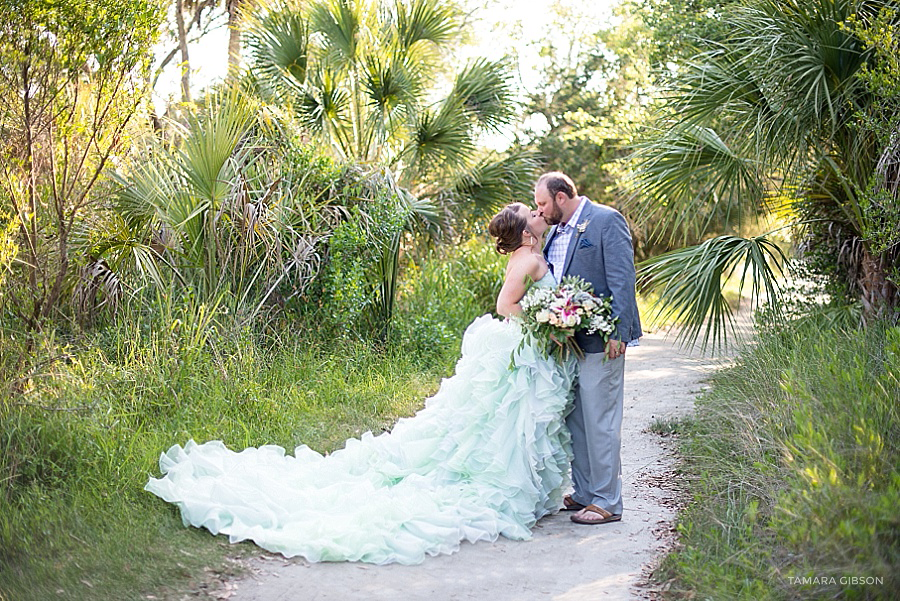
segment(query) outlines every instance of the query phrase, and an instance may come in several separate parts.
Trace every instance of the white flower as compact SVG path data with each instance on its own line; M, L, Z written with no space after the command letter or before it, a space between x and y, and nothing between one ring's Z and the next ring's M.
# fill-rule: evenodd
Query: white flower
M587 220L577 225L577 230L579 234L583 234L586 230L591 220Z
M545 309L541 309L543 310L538 311L535 317L536 321L540 323L548 323L552 316L551 312Z

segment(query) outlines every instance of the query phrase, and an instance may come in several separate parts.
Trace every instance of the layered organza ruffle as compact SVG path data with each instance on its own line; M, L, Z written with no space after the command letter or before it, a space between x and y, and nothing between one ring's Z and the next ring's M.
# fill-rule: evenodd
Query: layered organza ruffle
M345 448L324 457L303 444L295 449L293 457L276 445L231 452L219 441L174 446L159 458L163 478L150 480L145 489L178 506L185 524L228 535L232 542L249 539L268 550L313 561L352 561L417 564L428 555L455 552L463 541L494 541L500 534L513 539L528 539L536 520L562 507L562 492L568 484L569 438L563 422L570 400L574 366L544 358L528 345L519 349L523 334L514 323L501 322L486 315L476 319L467 329L454 376L443 381L439 390L414 417L401 419L389 433L348 440Z

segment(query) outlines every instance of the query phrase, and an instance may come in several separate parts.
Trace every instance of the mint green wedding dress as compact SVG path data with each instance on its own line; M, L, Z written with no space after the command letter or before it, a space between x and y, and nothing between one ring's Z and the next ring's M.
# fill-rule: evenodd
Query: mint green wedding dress
M503 322L486 315L476 319L466 330L455 374L442 382L439 390L414 417L399 420L391 432L348 440L345 447L325 457L302 444L290 456L278 445L233 452L218 441L174 446L160 457L161 479L151 478L145 489L178 506L185 524L228 535L232 542L250 539L262 548L288 556L301 556L310 561L349 561L414 564L422 562L426 556L457 551L462 541L493 541L500 535L513 539L529 539L536 520L561 508L563 492L569 484L570 438L563 419L570 406L574 364L550 360L528 344L521 348L522 332L514 322ZM553 275L547 274L537 285L553 285Z

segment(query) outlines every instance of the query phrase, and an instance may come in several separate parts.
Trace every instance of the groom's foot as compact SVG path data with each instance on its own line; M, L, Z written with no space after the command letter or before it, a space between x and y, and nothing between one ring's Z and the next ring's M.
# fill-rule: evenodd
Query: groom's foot
M579 524L592 525L607 523L621 520L621 514L614 514L598 506L592 504L585 507L571 517L572 521Z
M579 503L573 499L571 495L565 495L563 498L563 511L579 511L585 508L585 505Z

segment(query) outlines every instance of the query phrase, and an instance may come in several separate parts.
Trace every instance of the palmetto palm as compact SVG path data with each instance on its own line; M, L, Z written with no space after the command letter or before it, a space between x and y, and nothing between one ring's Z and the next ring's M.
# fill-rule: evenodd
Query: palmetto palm
M702 236L714 234L712 216L735 216L777 210L808 236L841 231L839 243L856 250L843 258L862 271L875 270L857 279L864 301L882 306L896 304L896 288L884 299L873 299L864 284L865 277L883 280L891 256L872 256L862 235L867 224L860 197L873 175L881 150L870 132L860 126L858 113L873 100L857 73L871 56L862 42L843 23L852 15L870 19L886 2L843 0L767 0L735 6L725 17L733 37L725 42L707 45L708 50L683 66L670 84L666 111L634 152L635 175L634 188L644 214L655 214L666 232L678 232L689 226ZM771 302L778 302L774 279L784 257L766 235L754 238L721 237L647 261L641 268L641 285L661 292L660 306L686 317L688 341L695 341L705 327L704 343L722 343L732 317L721 291L721 276L742 263L761 280Z
M446 92L440 93L436 83L446 78L446 54L462 40L462 14L454 4L437 0L320 0L313 2L287 2L275 4L259 12L246 33L252 57L251 73L257 88L265 97L289 108L302 124L340 157L354 162L387 165L396 175L398 183L420 199L450 193L460 203L471 200L495 207L528 192L529 183L509 176L522 172L522 166L534 167L528 156L485 155L478 150L477 139L482 132L499 128L516 116L509 73L503 63L475 59L453 77Z
M101 220L86 227L80 244L93 255L105 258L116 272L134 267L160 286L165 286L164 267L168 267L174 279L204 301L224 302L250 319L279 286L287 295L301 292L319 270L318 242L326 238L345 210L328 186L320 181L319 168L293 159L297 149L283 131L277 131L277 119L239 93L236 88L209 97L204 108L188 118L186 126L173 125L173 139L165 143L148 136L139 161L134 161L127 172L112 174L118 185L113 207Z
M530 180L537 163L529 153L496 154L479 151L477 141L482 132L499 129L515 116L510 74L503 63L475 59L449 79L445 63L449 51L463 39L462 14L454 3L437 0L320 0L296 3L289 0L261 9L246 33L252 58L250 77L261 97L288 109L308 132L340 158L360 164L387 166L398 184L398 197L410 208L408 228L425 223L435 228L477 216L530 195ZM390 322L397 282L402 236L399 232L384 242L383 257L374 267L382 284L374 294L383 333ZM448 89L441 94L437 84L448 79Z

